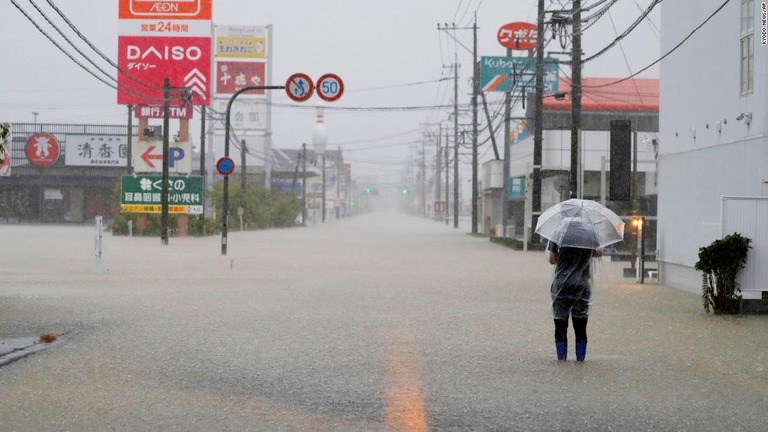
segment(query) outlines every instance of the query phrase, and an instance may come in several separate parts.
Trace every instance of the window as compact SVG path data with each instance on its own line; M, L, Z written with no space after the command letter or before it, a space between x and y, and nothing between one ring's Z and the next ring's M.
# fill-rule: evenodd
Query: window
M740 44L740 71L741 85L740 87L742 95L753 93L754 73L754 0L741 0L741 21Z

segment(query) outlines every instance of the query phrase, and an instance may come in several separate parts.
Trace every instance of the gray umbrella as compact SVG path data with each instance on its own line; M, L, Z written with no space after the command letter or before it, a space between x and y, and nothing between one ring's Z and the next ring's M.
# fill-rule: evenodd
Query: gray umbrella
M562 247L570 247L592 249L609 245L623 240L624 222L613 211L594 201L575 199L571 199L550 207L539 217L535 232Z

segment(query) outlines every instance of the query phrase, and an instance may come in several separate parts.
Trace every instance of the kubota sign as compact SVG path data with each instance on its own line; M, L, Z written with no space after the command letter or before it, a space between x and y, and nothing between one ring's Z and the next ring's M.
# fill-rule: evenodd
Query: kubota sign
M503 25L497 32L497 39L500 44L505 47L514 50L528 50L536 48L538 33L538 28L536 24L521 22L514 22Z
M212 0L120 0L119 7L119 19L180 19L211 20L212 16Z
M162 37L118 36L118 65L127 74L118 74L118 85L120 89L118 99L118 104L156 105L163 103L163 84L166 77L170 79L171 88L190 87L193 93L192 103L196 105L208 105L210 96L211 50L211 39L203 37ZM171 96L171 103L178 106L184 104L176 90Z

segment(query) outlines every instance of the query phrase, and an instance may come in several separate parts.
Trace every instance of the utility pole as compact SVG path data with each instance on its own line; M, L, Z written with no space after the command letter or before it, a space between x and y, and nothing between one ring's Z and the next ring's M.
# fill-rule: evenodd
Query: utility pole
M477 121L477 97L479 85L478 73L479 65L477 61L477 27L476 18L473 27L457 27L455 23L450 26L447 24L441 27L439 23L436 29L445 31L451 37L460 45L468 51L472 52L473 56L473 108L475 125ZM454 228L458 229L459 211L459 180L458 163L459 161L458 152L458 63L455 53L454 68L454 177ZM474 30L474 49L470 50L460 41L453 36L448 30L468 30L470 29ZM473 201L472 205L473 213L472 232L477 232L477 227L476 221L477 215L476 210L476 201L477 189L476 184L473 184ZM477 155L476 142L477 130L475 126L475 147L473 154L473 178L476 182L477 168Z
M427 217L426 204L426 154L426 140L423 136L422 141L421 158L422 156L420 171L421 194L422 198L422 217Z
M472 173L473 177L472 182L472 233L477 233L478 215L478 129L478 102L477 100L479 92L479 64L477 58L477 17L475 11L475 18L473 26L473 76L472 81L473 85L472 98L473 120L472 155Z
M442 125L439 123L438 128L436 151L435 179L435 205L439 205L440 201L441 189L441 154L442 148L441 144L442 134ZM437 209L434 209L434 216L437 216Z
M510 130L511 92L505 92L504 109L504 135L503 139L504 151L503 179L502 206L502 222L503 230L502 237L507 238L507 225L509 217L509 194L510 160L510 147L509 140ZM508 47L505 54L508 58L512 56L512 50ZM525 93L521 97L526 98Z
M169 211L169 203L168 199L169 189L169 122L170 100L170 79L165 77L164 84L163 124L163 150L161 199L161 245L168 245L169 241L168 237Z
M445 146L444 150L445 156L445 215L445 223L447 227L449 223L448 211L449 197L449 172L450 168L449 161L449 133L450 132L446 131L445 140Z
M535 99L534 130L533 178L532 205L532 219L531 227L535 228L538 218L541 213L541 178L542 156L543 134L543 101L544 79L544 39L545 29L544 25L545 15L545 4L544 0L538 0L538 14L537 25L538 35L536 43L536 76ZM526 238L530 238L526 232Z
M338 151L336 159L336 186L337 186L335 203L334 203L336 215L336 220L340 219L341 205L340 193L341 171L341 150L340 146L337 146Z
M458 73L457 71L458 65L455 58L454 69L454 213L454 228L458 230L459 224L459 211L458 207L459 203L459 172L458 165L459 161L458 124Z
M205 163L206 154L205 150L206 142L206 105L201 105L201 125L200 148L200 174L202 178L203 186L203 195L204 197L207 190ZM201 236L205 234L205 207L204 210L199 216L200 232ZM205 206L205 199L203 199L203 203Z
M306 226L306 193L306 143L302 143L302 161L303 167L302 188L302 226Z
M128 120L127 143L127 155L126 153L127 161L127 174L133 174L132 157L132 130L133 126L132 122L133 116L133 107L132 103L127 105L128 111Z
M582 65L581 62L582 57L581 40L581 0L573 0L572 29L572 83L571 87L572 109L571 132L570 191L570 198L579 198L582 194L578 179L579 175L579 143L581 124L581 101L582 97L581 74Z
M240 207L243 211L237 210L240 215L241 230L244 230L243 221L243 216L245 215L246 201L246 142L243 138L240 143L241 163L241 200Z

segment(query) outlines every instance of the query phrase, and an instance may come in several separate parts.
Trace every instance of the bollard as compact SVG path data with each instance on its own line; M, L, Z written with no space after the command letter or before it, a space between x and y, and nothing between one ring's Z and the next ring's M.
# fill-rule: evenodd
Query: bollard
M133 220L129 220L128 223L128 236L131 237L132 237Z
M102 242L103 224L103 220L102 216L96 216L95 219L96 232L95 243L95 247L94 254L96 258L96 273L101 274L103 270L102 263Z

